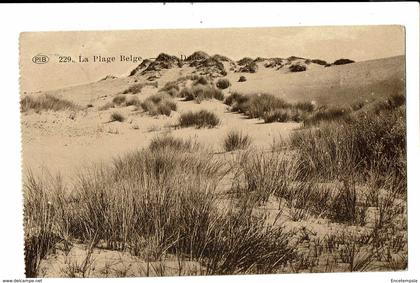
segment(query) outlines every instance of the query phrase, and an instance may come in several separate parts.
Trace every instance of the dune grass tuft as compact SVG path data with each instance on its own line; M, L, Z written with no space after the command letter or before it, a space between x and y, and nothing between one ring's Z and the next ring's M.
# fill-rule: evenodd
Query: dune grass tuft
M141 102L138 97L134 96L127 98L125 102L125 105L128 106L141 106Z
M26 112L30 110L33 110L38 113L42 111L46 111L51 110L51 111L72 110L77 110L81 109L81 107L70 101L63 99L47 94L44 94L39 96L33 97L35 96L26 96L20 100L21 112Z
M125 118L122 114L117 112L113 112L110 117L110 121L113 122L115 121L122 122L126 119Z
M192 112L182 113L179 119L179 126L182 127L189 127L193 126L197 128L212 128L220 124L220 121L218 117L213 113L206 110L202 110L197 112Z
M158 91L162 92L164 92L168 93L171 97L177 97L180 90L178 83L175 81L169 81L171 82L168 82Z
M404 117L405 108L401 107L376 114L372 111L366 112L360 112L345 121L341 120L330 122L325 121L316 127L304 128L291 134L291 145L297 149L297 157L303 170L307 173L313 175L320 175L324 178L332 179L352 171L361 177L366 178L366 172L385 172L393 176L399 176L400 180L404 180L406 176L406 164L405 160L406 152L406 129Z
M218 209L216 188L226 172L222 163L211 154L204 151L189 153L189 142L175 143L176 139L164 137L145 150L137 151L115 159L111 165L94 168L84 171L79 177L71 194L62 194L67 190L62 186L51 182L52 187L48 187L37 179L26 179L27 191L25 195L25 216L27 237L32 239L38 232L40 227L44 225L52 231L60 231L59 240L64 235L74 240L89 244L90 249L97 247L129 252L147 262L164 260L169 256L175 256L180 262L184 260L197 261L203 268L204 274L225 274L261 272L273 272L295 259L295 247L289 242L294 232L286 232L282 226L265 227L263 215L252 215L252 210L244 206L223 210ZM25 248L31 260L36 260L37 256L28 252L35 248L34 242L28 242ZM55 242L45 249L46 253L54 251ZM36 276L39 269L30 274Z
M169 149L181 151L188 151L197 148L198 144L192 142L192 141L188 140L184 140L180 138L176 138L172 136L168 135L164 135L166 136L157 136L153 138L148 148L152 151L160 150L165 149Z
M224 140L223 146L226 152L237 150L242 150L246 149L250 146L251 142L251 139L249 135L243 134L242 132L231 130L227 135Z
M171 111L176 111L177 107L176 103L172 98L171 96L165 93L158 93L149 97L141 103L141 107L151 115L153 116L160 115L164 115L169 116L171 115Z
M123 94L127 94L129 93L136 94L141 93L142 89L147 86L152 86L156 88L158 87L158 86L157 82L146 82L142 83L137 83L132 85L123 91Z
M218 100L223 101L224 97L224 95L220 90L208 85L203 85L199 84L188 88L183 88L180 93L181 98L182 97L187 101L195 100L195 101L199 103L204 100L208 100L213 98Z
M115 105L120 105L125 102L126 102L126 96L124 95L118 95L114 97L112 101Z

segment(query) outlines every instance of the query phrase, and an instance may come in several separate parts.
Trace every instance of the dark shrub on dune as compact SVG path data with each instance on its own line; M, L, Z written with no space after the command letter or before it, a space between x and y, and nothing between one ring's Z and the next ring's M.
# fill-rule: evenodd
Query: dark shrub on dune
M152 151L156 151L164 149L168 149L180 151L188 151L192 149L196 145L189 140L184 140L180 138L176 138L172 136L168 135L165 135L165 136L153 138L148 148Z
M295 56L291 56L287 58L287 60L292 61L303 59L304 59L306 58Z
M177 106L172 97L165 93L159 93L149 97L143 102L141 103L141 107L151 115L154 116L159 115L163 115L170 116L171 112L172 111L176 111L177 107Z
M340 65L353 63L356 62L350 59L339 59L337 60L332 64L335 65Z
M319 65L323 65L324 66L328 64L326 61L318 59L312 59L311 62Z
M244 66L242 66L239 70L239 72L252 73L256 73L256 72L258 68L257 64L255 63L257 62L252 61L250 62Z
M219 79L216 84L216 86L220 89L225 89L229 87L231 85L228 79Z
M112 101L114 104L119 105L120 105L126 101L126 96L124 95L118 95L114 97Z
M181 115L179 119L179 126L182 127L189 127L194 126L197 128L212 128L220 124L220 121L218 117L213 113L206 110L202 110L198 112L189 112L181 114Z
M289 69L292 72L301 72L306 71L306 66L304 65L298 64L294 64L290 66Z
M243 103L247 101L248 101L249 97L244 95L237 92L235 92L233 93L225 99L224 103L227 105L231 106L235 103Z
M180 91L179 96L185 98L186 101L189 101L194 100L199 103L204 100L208 100L213 98L218 100L223 101L224 97L224 95L222 91L213 87L214 86L207 85L203 85L199 84L193 86L189 88L185 88Z
M248 57L245 57L241 59L236 63L241 66L246 65L253 62L254 60L252 58Z
M223 61L227 62L231 61L231 59L225 56L217 54L216 54L212 56L213 58L219 61Z
M207 79L205 77L201 76L199 77L197 78L199 79L194 80L193 85L208 85L209 83Z
M117 112L115 112L111 114L110 119L111 122L117 121L119 122L123 122L125 119L123 115Z
M275 97L275 96L267 94L262 94L260 95L255 95L250 97L249 104L245 105L243 109L245 114L252 118L258 118L263 117L264 113L271 111L271 110L285 108L289 107L289 104L284 101L283 99Z
M240 76L239 80L237 81L240 82L245 82L247 80L245 76Z
M127 99L126 100L125 105L128 106L140 106L141 103L139 99L135 96L131 97Z
M186 61L191 61L202 60L206 59L210 57L208 54L203 51L197 51L195 52L186 58Z

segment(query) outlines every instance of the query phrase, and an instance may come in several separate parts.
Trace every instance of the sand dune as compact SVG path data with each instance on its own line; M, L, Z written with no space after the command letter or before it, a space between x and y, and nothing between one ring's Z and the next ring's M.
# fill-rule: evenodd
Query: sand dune
M158 87L145 86L139 94L126 96L137 96L141 101L154 94L166 83L187 75L197 74L197 69L186 64L153 71L160 76L152 82L147 80L151 73L141 71L149 66L150 62L137 67L137 74L127 77L102 80L82 85L44 92L48 94L72 101L86 109L73 113L72 111L35 113L24 113L22 117L24 166L28 168L43 168L68 172L73 171L90 162L105 161L117 155L146 146L155 135L167 131L172 131L175 136L193 138L211 148L216 152L220 151L224 133L229 129L240 129L248 133L258 146L269 147L275 137L281 136L287 137L291 130L299 127L299 123L282 123L264 124L259 119L247 119L241 115L228 112L228 106L217 100L205 101L201 103L177 101L178 109L170 117L162 116L153 117L129 107L119 106L103 111L97 110L102 106L112 101L115 96L122 93L130 86L141 83L156 83ZM284 98L287 102L314 101L320 104L332 104L337 105L350 104L356 101L376 99L378 95L384 97L394 93L404 92L404 57L400 56L343 65L327 67L313 63L309 64L307 71L292 73L287 71L288 65L278 69L264 66L268 59L254 59L258 67L256 73L247 73L237 72L239 64L227 58L223 62L227 73L225 77L231 82L231 86L223 91L226 96L235 91L247 94L268 93ZM221 118L221 125L211 130L196 130L192 128L173 130L181 113L207 108ZM126 122L109 122L109 117L115 110L126 117ZM240 75L248 79L244 82L238 82ZM206 60L211 57L194 56L201 60ZM44 93L35 93L29 95L38 96ZM86 108L89 103L92 107ZM231 70L229 66L236 67Z

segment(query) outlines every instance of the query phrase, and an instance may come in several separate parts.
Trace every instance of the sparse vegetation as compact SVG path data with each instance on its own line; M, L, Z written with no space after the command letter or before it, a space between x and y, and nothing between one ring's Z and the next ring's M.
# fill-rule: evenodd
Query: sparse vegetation
M125 90L124 89L123 94L127 94L129 93L136 94L140 93L145 86L152 86L156 88L158 87L158 83L156 82L147 82L143 83L137 83L132 85Z
M111 108L115 108L115 104L113 102L110 102L106 103L98 108L99 111L103 111L107 110Z
M220 124L220 121L218 117L213 113L206 110L202 110L197 112L192 112L182 113L179 119L179 126L182 127L189 127L194 126L197 128L212 128Z
M44 94L39 96L33 97L35 96L26 96L20 100L21 112L26 112L33 109L36 113L43 111L50 111L73 110L77 110L81 109L81 107L70 101L63 99L47 94Z

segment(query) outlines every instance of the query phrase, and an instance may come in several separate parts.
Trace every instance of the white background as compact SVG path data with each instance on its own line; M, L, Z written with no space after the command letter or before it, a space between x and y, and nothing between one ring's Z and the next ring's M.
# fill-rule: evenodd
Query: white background
M419 131L419 4L414 2L408 3L391 3L281 3L259 4L252 3L240 4L55 4L18 4L0 5L1 32L0 51L0 128L1 132L0 161L0 238L0 279L24 279L22 211L21 178L21 150L19 112L19 81L18 36L21 31L108 30L131 29L186 28L257 27L328 25L360 25L397 24L406 26L408 155L408 163L409 259L409 270L405 272L348 273L250 276L161 278L141 278L146 282L187 282L210 282L214 280L225 282L276 282L280 281L293 282L337 282L391 282L391 279L420 279L420 270L419 245L420 239L418 223L419 209L420 136ZM126 279L125 282L136 282L140 279ZM44 280L45 282L58 280ZM59 281L70 281L63 279Z

